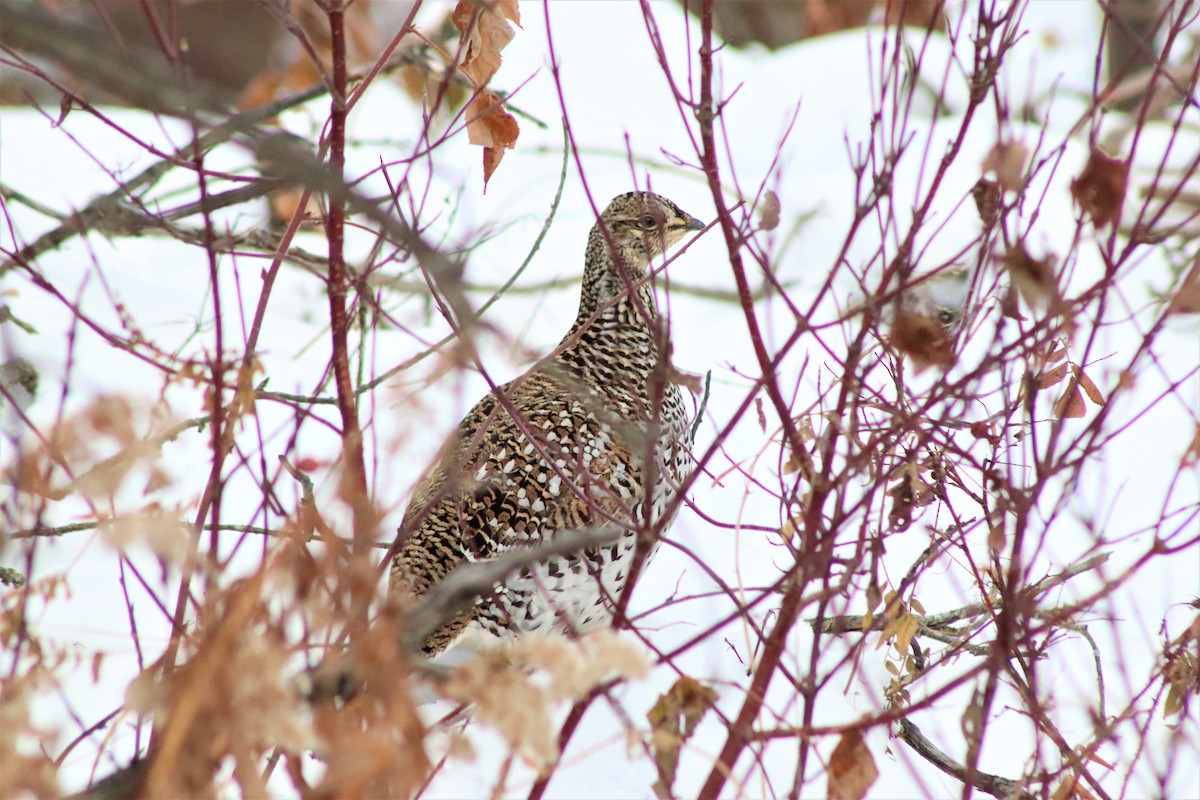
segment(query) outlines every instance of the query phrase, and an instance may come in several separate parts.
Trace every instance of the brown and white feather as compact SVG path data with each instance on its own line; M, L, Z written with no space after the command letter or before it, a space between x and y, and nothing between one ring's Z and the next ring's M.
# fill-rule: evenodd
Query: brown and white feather
M689 420L678 385L670 381L668 346L647 277L650 263L689 232L704 226L664 197L636 191L613 199L589 234L578 316L560 346L534 368L481 399L463 420L436 466L419 482L399 532L405 540L392 564L390 593L401 601L426 593L460 563L484 560L515 548L545 541L561 531L613 527L626 532L614 543L522 569L425 640L424 652L434 656L467 636L482 636L485 642L531 632L579 632L612 622L613 606L626 581L640 531L662 532L673 516L675 491L691 472Z

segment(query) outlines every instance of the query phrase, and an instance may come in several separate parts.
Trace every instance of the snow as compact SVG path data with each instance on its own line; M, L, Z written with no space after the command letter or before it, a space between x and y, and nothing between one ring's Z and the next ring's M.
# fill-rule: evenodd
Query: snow
M367 143L348 153L348 175L377 170L360 188L368 195L388 192L381 159L393 178L407 172L442 245L487 239L471 252L466 280L500 284L515 269L543 224L562 165L561 101L548 54L553 46L574 147L561 210L519 286L577 276L587 228L609 198L634 186L654 189L705 221L714 217L711 200L696 162L689 131L663 78L638 3L573 3L526 7L523 28L506 51L497 83L520 87L511 103L547 123L545 130L523 120L521 139L481 195L480 153L460 133L439 150L435 164L415 158L420 114L401 90L381 80L367 92L351 119L353 137ZM765 186L778 193L785 218L777 236L809 214L774 267L803 303L815 299L839 251L855 206L850 157L870 142L867 126L891 34L871 29L820 37L778 52L721 50L717 86L731 99L722 116L730 163L723 166L749 201ZM35 362L42 379L38 398L24 413L44 426L88 407L98 397L120 394L183 419L202 414L201 397L78 325L69 310L73 303L110 328L121 328L118 303L156 345L200 359L213 356L209 266L202 250L155 237L114 240L90 234L40 258L37 266L62 295L57 300L12 272L0 284L18 317L35 322L36 337L4 326L0 345ZM60 729L59 747L122 703L127 682L164 647L170 626L101 534L86 532L36 542L31 581L67 574L67 590L31 612L30 625L78 654L34 704L39 724ZM1117 581L1150 547L1144 528L1166 508L1195 507L1196 482L1170 483L1198 399L1195 379L1149 415L1139 416L1143 398L1195 365L1194 327L1167 330L1161 374L1138 376L1147 394L1118 399L1112 426L1130 425L1106 451L1107 463L1062 492L1071 516L1096 516L1114 555L1102 578ZM484 376L434 357L365 398L373 492L387 511L381 530L394 530L413 485L454 423L488 387ZM53 208L79 207L155 160L113 128L77 111L58 128L37 111L5 109L0 178ZM1011 124L1002 132L1029 145L1061 143L1086 107L1100 22L1091 3L1033 3L1023 14L1028 34L1016 47L1000 80L1014 108L1032 102L1046 115L1040 124ZM1121 709L1156 662L1162 615L1200 589L1195 550L1137 571L1134 584L1099 606L1091 630L1111 668L1109 710ZM669 300L676 365L691 373L713 370L713 391L699 439L705 447L743 399L755 362L739 307L677 292ZM284 268L274 288L258 350L271 390L315 392L329 356L321 284L300 270ZM622 717L603 701L594 703L549 788L551 797L644 797L657 776L643 750L629 742ZM478 343L490 380L507 380L556 343L575 316L575 285L539 294L509 293L488 312ZM897 198L916 198L962 121L972 49L968 25L955 39L932 39L924 49L922 75L936 89L946 77L945 116L931 120L932 101L906 121L914 141L896 173ZM670 651L731 611L731 600L716 594L657 609L668 596L712 593L715 584L687 555L665 545L634 596L634 612L656 609L639 622L660 651ZM773 581L789 557L776 538L753 531L717 530L686 509L670 535L734 587L757 587ZM932 210L927 264L951 261L977 235L978 219L968 193L998 132L994 119L973 126ZM143 471L127 481L106 513L135 511L152 499L190 521L207 467L207 437L193 433L165 446L156 464L173 478L172 487L145 495ZM736 621L675 660L676 667L719 688L721 717L732 718L742 704L753 632ZM371 338L367 366L379 374L441 338L449 328L413 294L384 293L384 308L405 330L388 327ZM1067 182L1083 168L1087 146L1076 142L1034 179L1044 197L1029 245L1044 252L1066 253L1076 225ZM866 738L883 775L870 796L941 796L962 790L877 727ZM1081 742L1093 735L1088 700L1095 693L1091 649L1079 638L1055 645L1073 669L1041 676ZM735 473L694 486L693 499L709 516L778 528L779 506ZM470 734L478 759L440 772L427 797L487 796L508 751L496 734L475 725ZM819 725L842 725L883 707L884 663L868 646L857 675L835 703L827 692L815 715ZM797 743L783 738L760 747L761 770L744 753L725 796L765 796L789 789ZM241 256L221 263L238 278L220 280L229 354L241 343L259 297L264 260ZM1012 712L993 718L978 767L1014 777L1024 768L1033 728ZM699 28L673 4L651 4L672 74L680 87L693 80ZM62 764L61 788L71 792L112 767L96 761L100 749L131 756L136 741L129 723L86 739ZM671 280L727 290L733 285L719 231L701 237L670 269ZM725 454L771 486L779 484L777 453L750 415L734 429ZM257 424L243 427L243 446L264 452L268 480L293 433L291 409L260 401ZM695 795L725 737L725 724L709 714L685 749L675 792ZM971 693L968 683L914 718L929 737L962 758L959 712ZM1070 565L1097 543L1085 526L1062 519L1061 530L1036 557L1048 573ZM127 111L105 110L118 123L166 152L188 140L186 126ZM665 666L613 694L636 724L677 675ZM11 203L0 236L5 249L31 241L58 223ZM805 355L821 362L821 348L803 345L790 356L779 384L796 389L801 409L815 398L819 369L799 373ZM930 612L976 599L944 562L945 584L921 583L921 600ZM126 553L157 595L172 603L178 578L142 546ZM239 480L225 499L225 519L265 524L254 484ZM325 426L308 425L295 452L335 466L340 442ZM759 310L772 350L792 334L796 318L780 303L764 303ZM915 527L907 539L890 538L888 562L901 571L929 542ZM791 634L785 668L804 674L813 639L802 622ZM316 104L283 116L286 127L307 138L323 123L325 106ZM250 540L230 560L222 584L255 568L266 545ZM793 688L776 679L766 707L786 710L780 725L800 722ZM840 269L833 297L818 306L816 320L830 320L857 287ZM1138 338L1110 325L1097 351L1128 355ZM83 501L54 503L49 525L95 516ZM1087 284L1103 266L1083 255L1069 274L1069 289ZM212 155L220 169L238 169L252 160L246 152L223 146ZM1099 752L1118 767L1104 785L1119 791L1128 742ZM133 652L121 582L127 583L144 653ZM1062 591L1063 601L1100 588L1100 576L1083 576ZM217 215L218 225L242 229L257 223L242 210ZM507 792L520 793L536 776L521 766L508 775ZM1142 163L1152 164L1168 144L1148 137L1139 144ZM855 266L872 254L876 243L860 236L846 258ZM0 554L8 567L24 564L25 542L9 542ZM375 242L370 232L351 231L350 253L362 256ZM1175 773L1177 795L1200 780L1195 763ZM1156 792L1149 766L1141 762L1132 793ZM195 184L177 170L160 187L194 193ZM906 232L912 209L898 201L892 237ZM315 474L322 497L334 496L333 469ZM1162 263L1148 258L1146 283L1165 285ZM1101 363L1092 377L1109 388L1119 377ZM299 246L323 253L320 236L302 232ZM0 464L12 464L12 442L4 436ZM847 652L821 653L821 665L834 666ZM1149 294L1129 310L1148 319ZM106 654L93 680L92 652ZM752 612L762 625L772 601ZM9 413L4 432L24 429ZM804 794L824 792L822 776Z

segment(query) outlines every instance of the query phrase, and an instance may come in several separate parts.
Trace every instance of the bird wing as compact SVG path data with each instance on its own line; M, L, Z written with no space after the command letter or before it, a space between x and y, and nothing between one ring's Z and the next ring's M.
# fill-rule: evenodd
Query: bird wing
M417 487L401 527L401 534L411 532L393 567L392 587L416 596L424 593L462 562L482 560L520 546L541 541L555 531L611 524L610 518L627 519L640 500L638 468L614 426L600 420L601 410L587 407L552 376L536 371L498 389L506 394L517 420L490 394L481 399L461 423L443 456Z

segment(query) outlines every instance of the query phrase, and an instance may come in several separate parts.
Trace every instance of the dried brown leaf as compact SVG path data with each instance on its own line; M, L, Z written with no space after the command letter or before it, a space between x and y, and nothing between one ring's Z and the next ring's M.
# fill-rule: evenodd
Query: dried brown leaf
M1023 321L1027 318L1020 311L1018 299L1018 292L1014 287L1010 285L1003 294L1000 301L1001 310L1004 317L1019 321Z
M912 640L916 634L919 628L919 622L916 616L907 612L900 618L895 635L894 648L897 653L902 656L909 652Z
M995 181L984 178L980 178L972 189L972 194L979 216L984 225L990 228L998 222L1002 195L1000 185Z
M274 100L283 82L284 75L275 69L256 74L239 94L237 100L238 109L248 110L264 106Z
M1126 193L1128 177L1128 162L1111 157L1098 148L1093 147L1083 172L1070 183L1070 190L1076 201L1098 228L1117 220Z
M677 773L680 749L692 734L705 714L714 706L718 696L716 691L700 682L685 675L679 678L666 693L660 696L655 704L646 715L653 732L652 746L660 777L653 788L657 798L668 798L672 796L671 790Z
M484 146L483 161L485 190L488 181L503 158L505 151L514 147L520 132L516 119L504 109L498 97L490 92L484 91L475 97L467 107L467 128L469 143Z
M1036 259L1021 244L1008 250L1005 256L1004 263L1012 283L1020 292L1025 301L1030 304L1053 299L1059 296L1053 258L1049 256L1041 259Z
M1104 406L1106 402L1104 396L1095 384L1078 365L1072 364L1071 369L1074 376L1090 401L1095 404L1100 406Z
M1096 800L1096 796L1089 791L1073 776L1068 776L1060 783L1051 796L1055 800Z
M899 309L890 330L890 341L894 347L911 361L916 371L920 372L929 367L934 366L944 371L954 365L955 355L950 337L945 328L935 316Z
M671 382L686 388L692 395L699 396L703 394L704 380L700 375L671 368L670 377Z
M1173 295L1167 307L1166 314L1195 314L1200 313L1200 253L1198 253L1195 261Z
M1000 553L1005 549L1007 541L1007 536L1002 524L989 528L988 545L993 553Z
M446 81L444 76L422 64L414 64L403 67L396 72L396 79L406 94L418 102L438 97L441 92L442 107L451 112L458 110L467 100L471 93L462 83L455 81Z
M876 4L876 0L808 0L802 5L807 36L812 37L860 27L866 23Z
M1068 366L1065 362L1057 366L1042 372L1037 378L1036 383L1039 389L1046 389L1055 386L1066 377Z
M878 584L873 580L866 590L867 612L873 612L878 607L882 599L880 590Z
M1061 419L1066 418L1082 418L1086 412L1086 407L1077 381L1073 377L1054 407L1054 416Z
M945 0L884 0L885 18L889 25L911 27L933 31L946 31L946 17L944 13Z
M780 220L781 205L777 194L773 191L768 189L764 193L758 208L759 216L759 228L768 232L778 227Z
M1023 143L1015 141L1000 141L994 145L982 162L982 170L986 172L990 171L995 172L1000 189L1007 191L1022 192L1025 186L1025 166L1029 153Z
M827 796L830 800L861 800L878 777L878 770L860 730L854 729L844 733L830 756Z
M517 0L460 0L450 17L461 34L461 59L458 69L471 80L478 92L466 109L469 142L483 147L484 189L504 157L505 150L514 147L520 132L516 119L504 109L501 100L485 88L501 64L500 52L515 36L509 20L519 25L520 19Z
M485 87L499 68L502 60L500 52L511 41L515 34L508 20L519 25L520 19L516 0L460 0L452 14L452 21L462 35L462 59L458 68L470 78L477 88Z
M1198 425L1194 431L1193 437L1190 444L1184 453L1183 462L1185 466L1193 466L1200 465L1200 425Z

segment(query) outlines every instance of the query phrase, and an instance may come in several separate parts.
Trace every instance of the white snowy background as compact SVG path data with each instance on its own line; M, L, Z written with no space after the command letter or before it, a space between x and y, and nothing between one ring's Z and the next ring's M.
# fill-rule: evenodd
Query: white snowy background
M548 63L552 43L586 184L597 207L635 185L664 194L704 221L714 213L701 173L673 162L695 163L694 151L648 39L638 3L523 3L524 20L494 83L520 89L511 102L549 125L522 124L522 136L482 194L479 151L459 135L413 173L443 217L434 228L450 244L493 234L470 254L466 280L499 284L519 265L545 220L561 169L560 100ZM807 216L775 270L800 299L819 287L840 247L853 207L848 145L865 140L884 37L878 28L826 36L772 53L755 47L720 51L718 84L725 95L740 87L723 114L730 155L741 190L752 196L763 181L780 196L785 230ZM176 421L203 413L199 393L164 385L158 372L75 323L67 301L116 329L115 301L160 348L198 354L211 345L212 312L206 254L160 237L107 239L89 234L36 262L66 301L56 300L15 271L2 277L5 302L38 333L3 326L3 354L29 358L41 375L40 392L23 413L45 427L106 395L125 395L148 407L163 399ZM22 568L33 545L31 581L69 576L51 602L33 607L29 625L78 655L34 706L39 725L58 730L60 746L121 705L130 678L160 655L170 624L144 588L127 576L143 654L133 652L116 548L89 530L52 539L9 541L0 555L3 565ZM1081 577L1061 590L1063 603L1121 575L1150 548L1151 526L1165 510L1194 508L1200 495L1194 471L1172 484L1198 402L1194 373L1181 395L1134 419L1143 403L1197 364L1196 327L1178 324L1161 345L1161 373L1143 375L1113 419L1133 421L1073 492L1070 509L1037 556L1045 573L1063 569L1096 546L1096 535L1077 520L1097 515L1113 556L1101 574ZM372 495L388 513L381 530L394 530L414 484L455 422L486 389L484 377L433 357L365 399ZM55 209L79 207L152 162L143 146L84 113L72 113L58 129L39 111L6 108L0 130L0 179ZM1000 82L1014 108L1033 103L1046 123L1011 130L1026 141L1066 139L1090 97L1101 18L1094 2L1034 2L1023 14L1027 34L1008 57ZM1096 610L1091 630L1107 663L1109 708L1124 708L1161 652L1160 620L1186 621L1185 601L1200 592L1200 553L1154 560ZM678 292L669 297L675 363L689 373L713 371L712 394L698 440L704 447L745 395L755 363L739 307ZM298 269L281 270L258 347L271 390L315 392L329 355L321 283ZM549 788L553 797L648 797L655 769L604 701L593 705ZM575 316L576 285L545 293L509 293L488 312L479 344L488 373L498 382L512 377L556 343ZM422 122L412 99L381 79L353 112L347 173L355 176L412 151ZM922 63L932 88L945 84L943 117L917 105L911 125L933 156L908 159L896 180L902 197L938 159L966 104L970 42L933 39ZM670 533L733 585L760 586L774 580L787 555L766 534L715 529L685 508ZM595 215L572 162L557 220L519 286L580 275L583 243ZM208 466L207 436L191 432L165 447L158 465L176 480L149 497L132 480L108 512L131 512L154 500L189 520ZM976 233L969 191L998 132L976 123L935 209L947 223L928 258L949 257ZM1054 653L1067 670L1042 676L1070 742L1089 741L1096 692L1091 648L1069 638ZM449 330L417 295L383 292L383 305L408 331L383 328L370 341L369 368L379 374L443 337ZM876 726L866 740L882 773L872 797L958 796L962 789ZM716 685L725 717L736 715L749 679L727 639L747 658L748 630L736 623L675 661L686 673ZM1169 787L1155 784L1169 754L1162 717L1147 721L1147 751L1125 792L1132 796L1200 796L1195 717L1182 725L1191 763L1176 765ZM1031 242L1051 253L1069 250L1077 216L1066 185L1086 161L1086 141L1074 141L1049 183ZM732 475L696 483L691 497L712 518L778 527L779 505ZM508 750L496 736L475 725L476 762L450 762L427 793L432 797L487 796ZM664 546L634 594L634 610L657 608L668 596L710 592L715 588L691 560ZM857 677L818 705L818 725L848 723L883 706L883 653L867 652ZM979 768L1018 777L1032 758L1032 725L1014 712L990 719ZM640 624L665 651L731 611L728 600L716 595L658 609ZM63 791L77 790L117 766L96 754L133 755L135 739L128 724L92 735L65 760L60 776ZM796 756L796 742L783 740L762 749L763 769L748 770L746 753L724 794L755 797L787 792ZM238 278L220 282L230 342L239 341L259 294L265 261L241 256L220 262ZM670 268L673 281L728 290L734 288L723 243L716 230L701 238ZM685 79L699 39L699 27L674 4L653 4L673 73ZM724 739L725 726L710 714L686 748L675 791L695 795ZM956 758L964 758L960 718L969 690L960 688L914 718L928 736ZM770 482L779 464L764 435L750 414L726 444L727 455ZM313 474L324 497L332 497L339 441L329 429L308 424L293 451L329 465ZM111 108L121 126L169 151L189 140L189 130L173 121ZM0 235L6 250L31 241L58 223L11 202ZM637 721L677 675L665 666L616 693ZM923 578L919 594L927 611L953 608L975 599L944 564L945 584ZM269 462L287 446L292 411L260 401L258 418ZM1119 795L1136 742L1126 738L1101 746L1098 755L1115 765L1104 786ZM260 496L250 482L234 483L224 500L226 520L249 520ZM137 544L126 552L147 576L164 576L154 593L172 603L177 572L162 573L149 549ZM902 570L929 542L918 526L889 542L889 561ZM283 116L285 127L309 139L328 113L325 100ZM1151 314L1149 290L1167 283L1162 261L1148 256L1143 267L1145 296L1131 299L1131 314ZM782 306L763 304L760 315L775 346L793 331L795 320ZM0 446L0 466L13 463L15 443L31 436L9 409ZM1102 333L1118 365L1137 344L1137 325ZM805 670L811 633L801 622L789 639L789 669ZM260 541L243 545L226 578L251 572L263 556ZM264 222L264 206L217 215L220 223L241 230ZM232 146L215 151L210 168L243 169L252 157ZM89 517L81 502L54 503L48 526ZM173 172L157 190L195 194L194 178ZM806 353L819 363L823 353L802 343L790 359L789 387ZM520 769L509 776L508 793L526 791L534 773ZM796 709L777 680L767 707ZM1093 376L1104 390L1113 389L1117 375L1100 364ZM309 232L296 243L320 254L325 242ZM1157 157L1152 131L1138 154L1152 165ZM364 255L371 236L352 237L351 255ZM838 284L834 304L849 302L854 286ZM803 794L825 793L819 773ZM66 337L74 337L73 361L64 363ZM827 759L834 737L817 749ZM378 174L367 191L384 191Z

